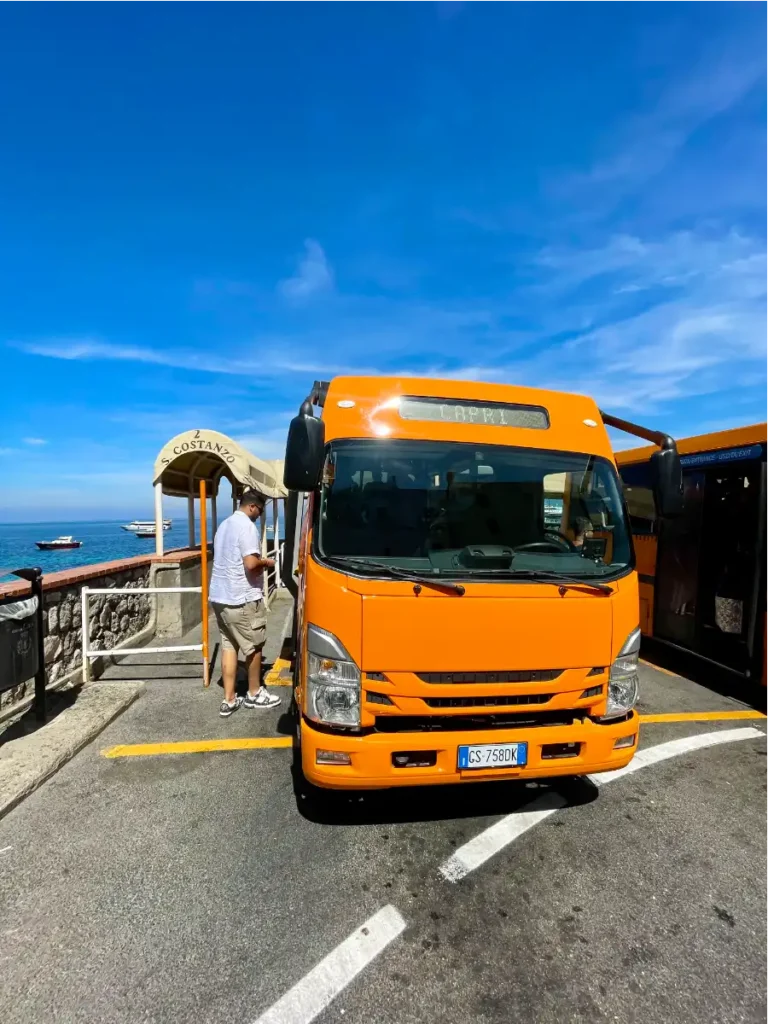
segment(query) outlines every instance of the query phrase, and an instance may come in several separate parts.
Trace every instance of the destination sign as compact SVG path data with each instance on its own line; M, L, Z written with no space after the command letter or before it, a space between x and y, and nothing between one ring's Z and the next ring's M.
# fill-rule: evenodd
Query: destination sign
M728 462L759 458L762 453L762 445L756 444L732 449L702 453L681 457L680 462L683 467L693 467L715 465Z
M547 429L549 425L548 412L542 407L500 403L486 403L426 397L401 397L399 407L400 414L403 419L459 424L538 429Z

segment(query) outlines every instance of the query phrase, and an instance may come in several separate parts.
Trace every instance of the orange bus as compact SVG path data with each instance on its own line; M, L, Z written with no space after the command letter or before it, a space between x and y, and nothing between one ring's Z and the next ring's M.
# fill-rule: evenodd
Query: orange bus
M676 647L746 680L765 684L766 558L766 423L679 440L684 489L684 513L673 521L659 523L652 493L650 463L653 449L643 447L617 454L634 541L639 576L640 624L644 634L665 645Z
M505 385L401 378L349 377L315 384L288 432L284 482L288 489L286 583L296 574L294 705L297 747L306 788L351 789L574 775L615 769L629 763L637 746L638 589L632 542L606 423L655 442L659 449L652 462L659 508L673 514L681 500L680 463L672 438L602 414L591 398ZM304 509L295 558L291 548L300 506Z

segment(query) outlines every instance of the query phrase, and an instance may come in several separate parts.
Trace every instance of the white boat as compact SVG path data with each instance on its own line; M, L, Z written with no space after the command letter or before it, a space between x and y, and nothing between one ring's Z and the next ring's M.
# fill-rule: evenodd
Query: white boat
M154 521L143 521L133 520L130 524L122 525L122 529L127 531L136 533L151 530L153 536L155 531L155 525ZM172 519L163 519L163 530L168 532L172 527Z
M37 547L42 550L70 549L79 548L83 542L74 539L72 535L60 536L52 541L41 541L35 542Z
M140 539L145 538L154 538L156 535L156 530L154 526L148 527L144 527L140 529L134 531L134 536Z

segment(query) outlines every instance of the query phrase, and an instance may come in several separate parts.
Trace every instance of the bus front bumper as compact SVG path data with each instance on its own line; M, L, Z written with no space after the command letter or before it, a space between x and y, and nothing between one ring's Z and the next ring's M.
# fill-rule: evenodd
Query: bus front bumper
M590 774L618 769L629 763L637 749L640 720L634 710L627 718L615 723L597 723L589 719L571 725L445 732L372 733L362 736L316 729L304 718L301 723L301 756L304 775L315 786L334 789L367 789L508 779L529 779ZM458 747L469 744L497 744L511 742L527 742L527 763L522 767L463 769L458 768ZM430 760L432 764L397 767L394 755L412 754L411 761ZM328 754L348 755L349 764L317 762L328 759ZM627 742L632 737L631 745L616 747L617 740ZM575 755L571 745L566 754L566 745L579 744ZM557 756L559 744L563 746L563 756Z

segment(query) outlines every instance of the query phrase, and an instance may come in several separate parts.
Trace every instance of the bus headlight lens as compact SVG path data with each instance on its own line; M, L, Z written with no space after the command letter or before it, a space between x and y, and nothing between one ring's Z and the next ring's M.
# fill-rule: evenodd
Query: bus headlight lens
M607 710L602 720L608 720L626 715L635 705L639 696L638 663L641 633L639 627L630 633L618 656L611 666L608 690Z
M306 705L307 717L323 724L349 728L360 728L361 691L359 670L336 637L317 627L309 626L308 635Z

